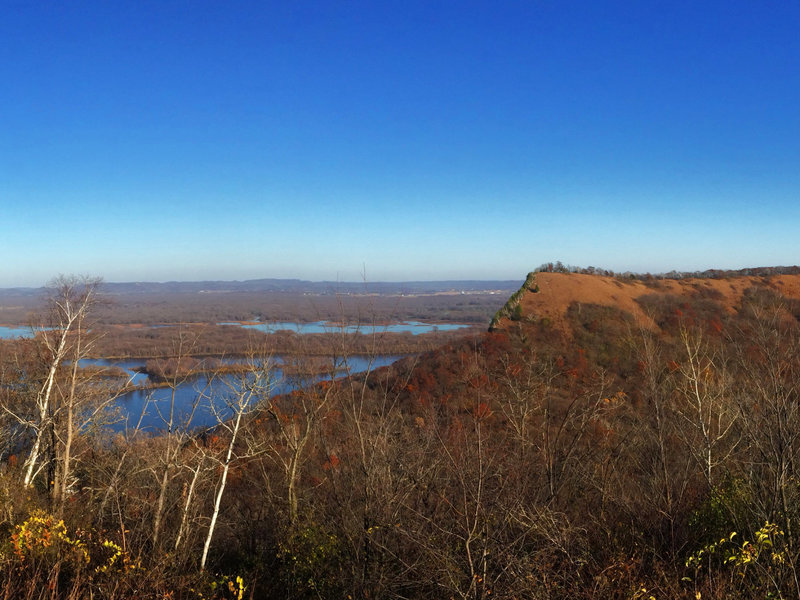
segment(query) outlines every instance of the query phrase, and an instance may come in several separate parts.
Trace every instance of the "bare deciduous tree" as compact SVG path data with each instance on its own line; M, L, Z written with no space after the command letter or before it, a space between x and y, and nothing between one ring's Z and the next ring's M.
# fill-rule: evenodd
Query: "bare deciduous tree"
M273 369L269 358L259 360L250 358L250 369L239 377L225 381L228 389L225 405L229 408L227 414L220 411L216 406L217 398L209 398L211 408L216 414L219 428L227 434L227 447L223 458L217 459L222 469L216 491L213 508L200 562L200 570L205 569L209 551L214 534L229 473L233 461L241 456L236 455L235 451L244 420L260 401L268 401L273 388Z
M676 387L679 399L674 408L685 426L678 429L680 434L701 469L710 490L715 484L714 474L716 467L727 460L738 444L735 427L739 414L731 394L731 383L725 358L720 351L713 350L701 330L682 327L680 334L682 361L678 369L678 381Z
M46 373L36 394L36 415L28 423L34 434L34 441L24 465L24 485L30 486L41 467L40 456L46 435L52 431L52 396L59 368L70 354L70 344L78 343L75 361L80 358L80 336L84 321L95 302L100 279L59 276L49 286L50 294L48 299L49 317L47 324L37 327L37 338L43 345L43 357L46 367ZM73 407L73 402L68 402L69 407Z

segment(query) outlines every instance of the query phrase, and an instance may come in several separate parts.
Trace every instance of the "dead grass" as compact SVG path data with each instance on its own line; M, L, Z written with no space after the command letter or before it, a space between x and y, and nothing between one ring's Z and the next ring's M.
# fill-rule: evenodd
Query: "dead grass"
M566 331L566 311L573 301L615 307L631 314L639 325L652 329L657 328L655 323L636 300L642 296L656 294L667 294L683 296L689 298L701 295L713 295L714 299L731 313L736 312L746 289L754 287L767 287L787 297L800 299L800 275L776 275L768 277L752 276L717 279L705 279L659 280L657 286L650 286L639 280L621 281L617 278L585 274L540 272L536 274L537 293L529 291L523 296L521 304L524 317L532 317L536 319L549 319L553 326Z

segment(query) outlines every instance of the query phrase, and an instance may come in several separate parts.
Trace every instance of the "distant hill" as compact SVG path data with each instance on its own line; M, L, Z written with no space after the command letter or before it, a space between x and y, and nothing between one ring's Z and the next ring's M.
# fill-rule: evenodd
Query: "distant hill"
M121 294L225 293L242 292L275 292L329 294L426 294L447 292L510 291L518 288L520 282L516 280L458 280L391 282L340 282L326 281L318 282L296 279L256 279L239 281L153 282L104 282L102 288L103 292L114 295ZM0 288L0 298L37 296L42 293L43 288L17 288Z
M96 313L102 322L113 323L213 322L239 320L269 320L310 321L345 317L350 319L375 318L389 321L407 319L462 322L485 324L510 293L519 288L520 281L483 281L479 280L396 282L315 282L296 279L259 279L244 281L154 282L119 282L103 283L100 290L110 305ZM46 288L0 288L0 323L26 323L31 312L39 309L46 294Z

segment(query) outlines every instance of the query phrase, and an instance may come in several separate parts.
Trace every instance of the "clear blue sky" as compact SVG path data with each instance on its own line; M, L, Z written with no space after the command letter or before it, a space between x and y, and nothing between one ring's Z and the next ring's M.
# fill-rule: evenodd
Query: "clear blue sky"
M651 272L800 264L800 5L793 2L586 1L210 2L145 2L0 2L0 285L41 285L57 273L96 274L110 281L295 277L317 280L399 280L465 278L520 278L544 261Z

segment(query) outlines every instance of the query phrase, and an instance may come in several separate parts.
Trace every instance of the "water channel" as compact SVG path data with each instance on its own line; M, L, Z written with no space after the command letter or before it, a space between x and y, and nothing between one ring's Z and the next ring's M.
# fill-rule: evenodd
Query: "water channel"
M253 329L267 333L273 333L279 331L291 331L301 334L326 333L336 332L369 334L380 333L409 333L417 335L439 331L448 332L470 327L471 325L455 323L427 323L416 321L406 321L394 323L378 324L339 324L327 321L317 321L308 323L292 322L262 322L256 323L226 322L218 323L218 325L237 325L249 329Z
M383 324L347 324L343 325L328 321L304 322L221 322L216 325L234 325L267 333L272 333L280 331L291 331L302 334L340 332L369 334L380 333L410 333L414 335L436 332L447 332L472 327L473 325L457 323L427 323L416 321L407 321ZM33 337L33 331L29 326L11 325L0 325L0 339L27 338ZM161 324L148 326L154 328L159 328L167 326Z
M11 339L20 337L25 338L33 337L33 333L30 327L26 326L8 325L2 325L0 328L0 339Z
M205 374L198 374L179 382L174 391L175 423L191 428L202 428L216 425L220 419L228 419L233 414L227 403L240 388L243 375L239 373L212 376ZM130 430L138 425L146 431L153 433L166 429L174 392L170 387L143 388L124 393L114 403L119 412L119 420L112 424L112 428L117 431ZM138 371L146 364L144 359L111 360L107 359L85 359L79 362L80 366L116 367L125 371L134 385L146 386L151 383L147 374ZM403 357L396 355L382 355L370 358L354 356L337 365L337 371L355 373L371 370L390 364ZM274 360L268 392L273 395L289 392L297 386L298 378L285 375L281 367L283 360L279 357ZM304 383L329 379L328 375L303 378ZM238 359L226 359L227 364L236 364Z
M124 370L131 385L140 387L124 394L115 401L114 408L118 409L119 417L111 427L120 432L137 426L154 433L166 428L173 396L173 390L168 387L149 387L153 382L141 370L145 365L145 359L110 360L106 359L83 359L80 366L114 367ZM177 421L183 424L190 418L189 428L200 428L216 425L220 418L228 418L231 412L226 403L240 384L242 375L230 373L213 377L206 374L198 374L184 380L174 390L174 409ZM287 330L302 334L340 332L370 334L386 332L418 335L439 331L453 331L471 326L455 323L427 323L416 321L407 321L383 324L342 325L327 321L306 322L260 322L256 323L224 322L217 325L235 325L268 333ZM388 365L402 357L395 355L383 355L369 359L357 356L348 358L347 363L337 365L337 369L355 373ZM283 360L278 356L272 370L273 380L269 391L272 395L290 392L297 384L297 378L285 376L281 367ZM0 325L0 339L27 338L33 337L34 331L28 326ZM305 377L305 383L329 377L320 375L312 379ZM221 362L237 362L228 359Z

